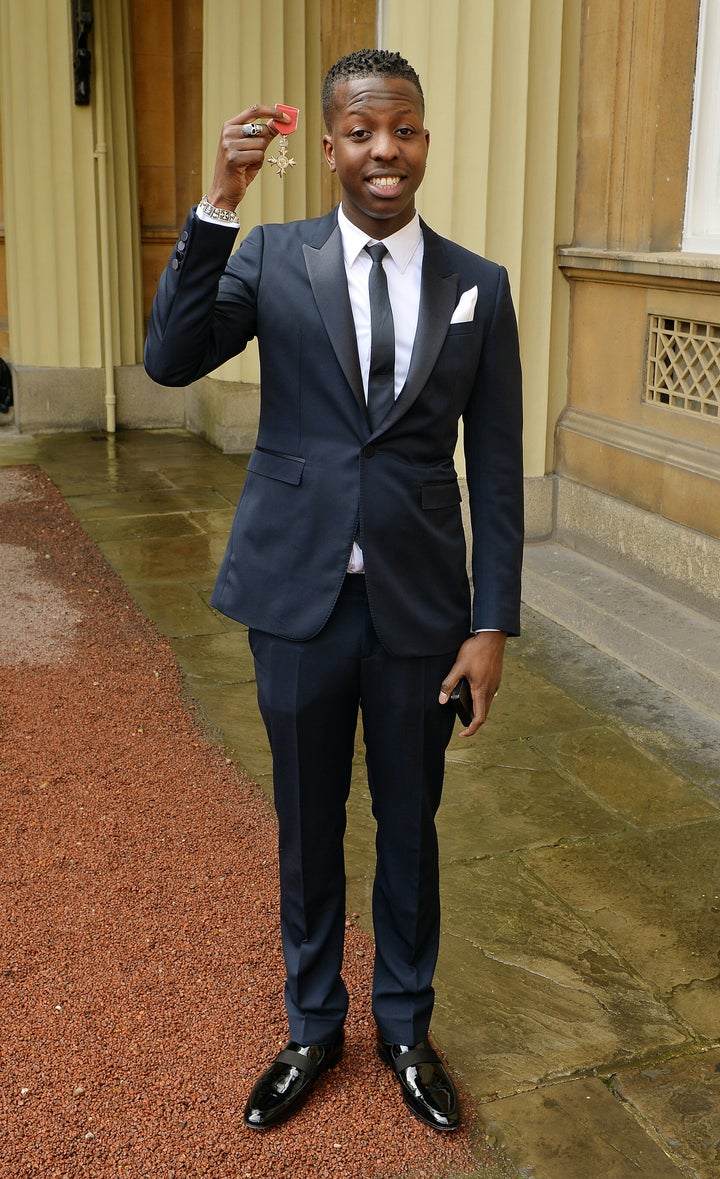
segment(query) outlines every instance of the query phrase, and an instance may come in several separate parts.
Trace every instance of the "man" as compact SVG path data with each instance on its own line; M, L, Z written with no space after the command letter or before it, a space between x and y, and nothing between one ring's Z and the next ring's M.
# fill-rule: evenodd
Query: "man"
M522 530L521 399L516 324L505 270L434 234L416 215L414 198L424 174L429 143L421 85L413 68L397 54L372 50L348 55L331 68L323 87L324 156L343 189L340 208L317 220L255 228L229 258L237 228L235 212L285 117L272 107L252 106L224 125L208 197L190 215L155 299L146 348L146 371L161 384L184 385L211 371L257 336L261 363L261 410L257 442L212 601L220 611L248 624L261 710L272 748L279 837L282 929L290 1042L255 1084L245 1111L245 1125L265 1130L298 1110L319 1074L340 1060L348 996L341 975L345 918L343 838L358 708L362 711L368 778L378 830L373 912L376 952L372 999L381 1059L394 1069L410 1112L438 1130L455 1130L460 1118L453 1082L428 1042L440 916L435 816L441 797L445 751L455 721L448 696L463 676L472 688L473 718L461 735L470 736L482 725L499 685L506 635L518 633ZM462 417L472 526L474 602L471 610L458 482L452 460Z

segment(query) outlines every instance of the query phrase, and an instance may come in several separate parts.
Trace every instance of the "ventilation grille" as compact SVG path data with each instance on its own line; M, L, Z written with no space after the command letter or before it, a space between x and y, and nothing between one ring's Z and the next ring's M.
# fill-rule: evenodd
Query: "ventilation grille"
M664 317L652 315L650 319L646 392L645 401L663 405L680 412L698 417L720 421L720 325Z

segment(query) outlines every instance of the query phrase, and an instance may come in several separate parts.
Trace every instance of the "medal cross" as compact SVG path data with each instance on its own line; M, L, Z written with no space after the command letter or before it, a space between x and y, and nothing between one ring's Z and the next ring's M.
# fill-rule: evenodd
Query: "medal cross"
M288 169L295 166L296 162L293 157L288 157L286 149L288 144L287 136L281 134L280 141L280 146L277 155L268 157L268 162L275 167L278 175L283 179Z

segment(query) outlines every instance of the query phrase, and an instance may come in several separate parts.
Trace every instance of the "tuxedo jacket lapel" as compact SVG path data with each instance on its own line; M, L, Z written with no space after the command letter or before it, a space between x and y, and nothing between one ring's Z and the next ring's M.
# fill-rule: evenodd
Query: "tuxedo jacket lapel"
M367 422L367 409L357 348L357 340L345 273L341 234L336 222L334 229L324 243L319 247L308 244L303 245L306 267L318 310L330 339L331 344L355 397Z
M459 277L457 273L448 273L448 267L440 239L421 222L424 236L424 249L418 322L408 374L402 390L377 432L384 431L402 416L416 399L429 379L444 341L457 300Z
M457 298L459 279L457 273L448 273L448 267L441 241L423 222L424 250L418 323L408 374L402 390L376 433L383 432L403 415L421 392L430 376L445 339ZM303 248L308 275L318 309L336 355L365 419L369 422L357 348L356 334L345 274L341 234L336 222L327 239L318 246L306 243Z

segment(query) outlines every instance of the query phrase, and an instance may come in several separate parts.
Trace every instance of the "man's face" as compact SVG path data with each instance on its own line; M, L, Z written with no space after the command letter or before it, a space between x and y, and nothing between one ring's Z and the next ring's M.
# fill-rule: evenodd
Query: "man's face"
M352 79L336 86L329 133L323 139L324 152L331 171L337 173L343 192L343 209L349 220L373 238L380 239L388 236L409 222L414 214L414 196L424 176L430 133L424 129L421 98L415 86L405 79L382 76Z

